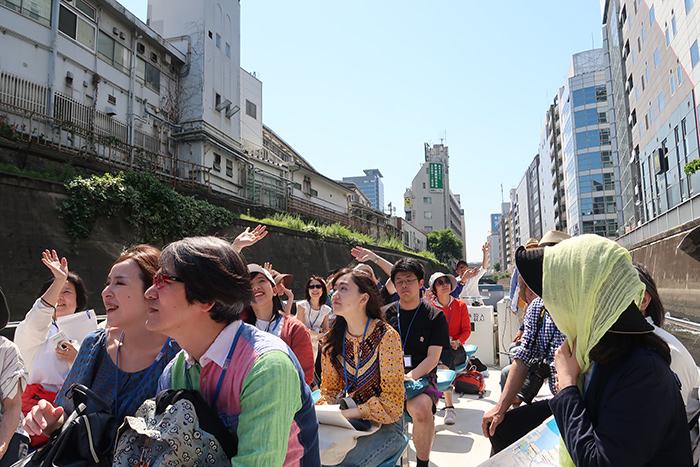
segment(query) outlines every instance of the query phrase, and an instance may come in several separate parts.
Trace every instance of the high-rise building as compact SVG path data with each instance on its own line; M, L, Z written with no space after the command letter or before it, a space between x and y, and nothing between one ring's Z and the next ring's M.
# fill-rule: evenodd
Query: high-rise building
M488 253L488 265L489 269L492 269L496 263L501 261L500 253L499 228L499 223L502 213L492 213L490 216L490 223L491 229L488 238L488 242L490 243L491 247Z
M691 0L671 0L651 2L606 0L603 7L603 37L609 68L609 81L616 114L614 120L619 146L622 192L622 222L619 241L626 246L694 220L700 206L700 172L689 176L684 173L685 164L698 158L698 132L696 113L695 83L700 82L700 56L697 31L700 26L700 5Z
M542 235L550 230L566 231L566 210L562 153L559 105L558 96L555 96L553 103L549 107L545 116L545 120L540 137L539 151L540 161L540 184Z
M574 54L564 84L559 93L564 177L568 233L572 235L593 233L612 238L617 237L622 217L617 207L621 205L620 196L619 172L617 168L617 154L616 137L611 131L612 105L608 95L605 60L605 56L601 48Z
M464 230L464 216L459 197L451 192L450 188L448 147L441 144L430 146L427 142L424 146L425 161L411 183L411 187L407 189L404 195L404 207L406 219L414 225L428 234L434 230L451 229L457 238L466 244L466 238ZM462 256L466 259L466 246Z
M379 211L384 211L384 187L382 179L383 177L381 173L378 169L366 169L362 171L366 174L364 176L350 177L343 177L343 181L353 182L367 197L372 204L373 208Z

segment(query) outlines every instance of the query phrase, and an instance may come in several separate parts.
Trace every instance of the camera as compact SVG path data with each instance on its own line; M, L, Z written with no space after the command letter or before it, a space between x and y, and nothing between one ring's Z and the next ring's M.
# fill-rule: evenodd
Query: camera
M529 374L517 396L519 399L527 404L531 404L533 399L538 393L546 378L550 377L551 373L549 365L539 358L533 358L528 362L527 367Z

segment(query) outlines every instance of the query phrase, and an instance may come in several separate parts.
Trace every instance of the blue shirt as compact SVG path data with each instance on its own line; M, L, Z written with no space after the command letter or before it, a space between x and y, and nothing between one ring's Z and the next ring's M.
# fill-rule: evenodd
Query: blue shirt
M552 376L556 374L554 363L554 353L559 346L563 343L566 338L557 328L546 309L541 298L537 298L530 303L524 318L524 333L521 340L520 346L518 347L514 357L522 361L527 365L532 358L538 358L542 359L549 364ZM554 378L550 376L549 383L552 394L556 394L556 390L554 384ZM538 332L538 319L541 313L544 313L542 323Z

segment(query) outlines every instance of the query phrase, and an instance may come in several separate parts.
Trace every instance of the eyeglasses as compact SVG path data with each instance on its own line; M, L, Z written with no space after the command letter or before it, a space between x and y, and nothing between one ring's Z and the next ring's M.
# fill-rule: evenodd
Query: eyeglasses
M399 281L398 281L394 284L399 287L407 287L414 282L418 280L417 278L412 278L414 279L410 279Z
M312 284L308 286L308 289L321 289L324 287L320 284Z
M450 282L448 279L444 279L440 278L441 279L437 279L435 282L436 285L441 286L446 284L450 284Z
M155 285L157 289L161 289L165 286L165 281L171 281L184 283L184 280L175 276L170 275L161 273L159 273L153 276L153 285Z

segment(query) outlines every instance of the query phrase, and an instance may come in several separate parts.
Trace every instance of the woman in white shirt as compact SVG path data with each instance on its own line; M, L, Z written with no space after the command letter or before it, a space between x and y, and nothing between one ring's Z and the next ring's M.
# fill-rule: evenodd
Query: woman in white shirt
M312 276L308 280L305 286L305 300L297 301L297 318L304 323L309 330L312 331L312 337L316 334L323 334L329 330L329 315L332 309L325 303L328 295L326 284L323 279L317 276Z
M87 303L87 291L83 281L77 274L69 272L66 258L59 258L55 250L42 252L42 262L52 273L53 277L44 283L37 299L23 321L17 326L14 341L19 348L29 374L27 387L22 397L22 411L25 415L42 399L53 401L76 357L82 340L88 333L95 330L97 324L94 312L86 309ZM31 442L32 447L43 444L48 438L41 435L32 437Z

